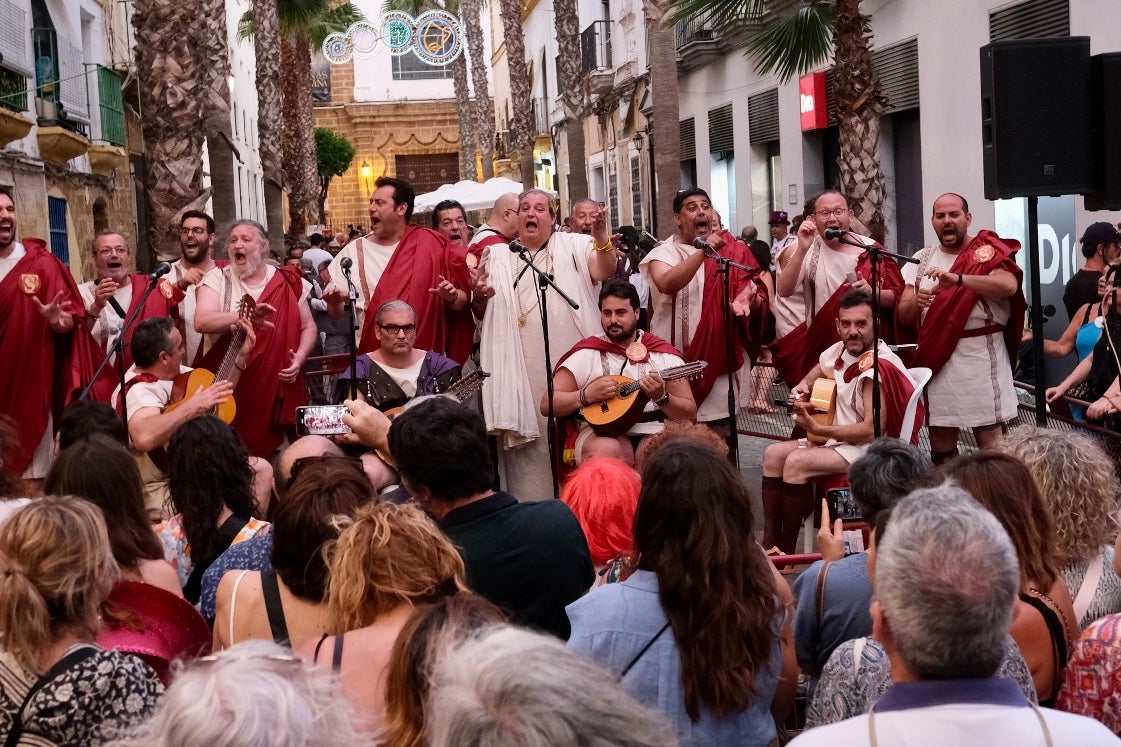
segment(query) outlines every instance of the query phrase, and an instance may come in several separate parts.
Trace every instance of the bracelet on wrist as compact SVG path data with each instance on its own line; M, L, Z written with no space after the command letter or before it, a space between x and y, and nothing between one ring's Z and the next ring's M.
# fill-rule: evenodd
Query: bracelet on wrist
M666 405L670 400L670 395L667 388L665 388L662 396L654 400L653 401L655 405L660 407Z
M964 277L962 273L958 273L958 279L956 285L960 287L964 285L963 284Z
M606 253L612 250L612 246L610 240L606 241L602 246L597 243L593 237L593 247L596 252L602 253Z
M579 400L582 406L587 406L590 404L586 396L586 387L579 390Z

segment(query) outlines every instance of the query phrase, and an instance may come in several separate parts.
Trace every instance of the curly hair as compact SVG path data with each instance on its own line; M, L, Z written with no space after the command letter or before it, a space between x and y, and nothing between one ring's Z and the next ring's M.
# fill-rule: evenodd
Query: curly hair
M432 670L437 658L443 651L492 625L506 623L506 617L497 607L471 591L446 596L432 603L417 605L397 636L386 672L385 730L381 736L384 744L400 747L420 747L425 744L425 702L427 698Z
M195 418L180 426L170 438L168 478L171 502L174 512L180 514L192 558L197 563L211 561L220 545L217 520L224 508L229 508L234 516L248 521L258 510L252 487L253 471L248 462L249 454L244 443L232 427L216 417L208 415Z
M1088 560L1098 554L1103 546L1112 543L1117 530L1112 520L1118 507L1118 497L1121 487L1112 461L1096 441L1082 434L1051 429L1019 428L1005 438L1003 450L1021 460L1031 474L1054 519L1054 543L1064 566Z
M670 420L666 421L663 430L643 438L638 447L635 454L636 469L641 472L646 462L655 451L668 440L680 437L690 438L704 444L726 457L728 453L727 441L710 428L702 424L681 420Z
M379 502L359 509L352 521L340 520L346 527L327 549L329 579L328 588L328 607L333 632L341 633L370 625L380 616L400 604L435 600L447 594L466 590L464 564L457 550L432 521L415 505L399 505Z
M640 569L656 573L661 604L670 622L679 649L685 710L694 722L699 719L702 703L719 718L746 709L754 696L757 677L770 668L782 606L769 562L753 539L754 528L751 497L739 473L716 451L692 439L680 438L667 441L645 465L635 524L635 537Z
M941 467L935 478L948 477L971 494L978 502L996 516L1012 540L1019 561L1022 591L1037 589L1046 591L1057 581L1061 567L1053 540L1053 522L1051 514L1030 473L1022 462L1015 457L1001 452L981 451L959 456Z

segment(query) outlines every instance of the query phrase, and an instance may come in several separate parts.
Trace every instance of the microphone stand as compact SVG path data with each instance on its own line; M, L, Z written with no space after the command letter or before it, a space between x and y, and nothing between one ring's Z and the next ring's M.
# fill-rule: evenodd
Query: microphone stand
M356 287L352 280L350 265L343 265L342 270L348 284L349 302L347 308L352 330L352 334L348 336L348 344L351 368L350 393L350 399L357 400L358 396L357 351L357 342L356 335L359 329L356 312L356 305L358 296ZM367 313L370 313L371 309L367 309Z
M107 351L104 358L94 373L92 379L79 395L78 401L88 399L94 386L103 372L115 355L117 364L120 389L119 402L121 419L127 435L128 431L128 421L125 385L126 370L124 364L124 351L127 344L125 340L126 334L138 320L140 314L145 307L148 299L157 286L162 275L154 273L148 276L149 284L139 303L125 321L117 338Z
M734 365L735 360L733 327L734 319L731 303L730 268L734 267L743 271L752 279L758 273L757 268L750 267L734 261L720 254L712 247L708 249L703 250L706 256L716 261L719 265L716 274L722 275L723 303L722 311L725 334L725 352L728 369L728 381L727 404L729 423L726 439L729 451L729 460L739 469L739 463L737 412L734 381L735 372Z
M917 259L890 252L874 243L866 244L859 240L850 238L850 232L844 231L836 240L844 244L865 249L869 254L871 261L871 286L873 321L873 394L872 399L874 430L874 437L879 438L882 432L881 421L881 400L879 366L879 346L881 330L881 306L879 280L879 267L885 256L907 263L919 264Z
M547 393L549 404L549 414L547 420L547 440L550 456L550 464L554 497L559 497L559 470L556 431L556 418L554 411L555 386L554 385L550 345L547 306L548 289L551 287L569 305L575 310L579 309L579 304L557 285L552 276L536 266L529 257L526 248L515 240L510 244L511 250L517 254L529 269L537 275L538 281L539 313L541 318L545 357ZM542 248L547 248L547 242Z

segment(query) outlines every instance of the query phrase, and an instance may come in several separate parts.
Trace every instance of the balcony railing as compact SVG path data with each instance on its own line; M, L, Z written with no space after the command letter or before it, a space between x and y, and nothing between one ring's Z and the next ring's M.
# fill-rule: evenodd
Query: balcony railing
M532 105L533 122L535 129L535 134L539 136L549 134L551 130L548 103L545 97L533 98Z
M0 107L21 113L28 110L28 91L27 78L22 74L0 67Z
M116 71L96 64L96 73L100 118L100 140L115 146L125 146L127 137L121 77ZM87 73L87 82L90 77Z
M509 131L497 131L495 134L494 157L499 160L509 158Z
M675 24L675 45L678 50L687 45L696 42L708 42L716 39L716 32L708 24L707 17L699 16Z
M612 68L612 62L610 32L610 22L603 20L592 23L581 32L581 50L582 70L584 74L597 70Z
M32 28L35 53L35 68L38 97L36 108L39 119L55 124L88 137L88 118L87 91L84 72L80 59L80 52L65 40L58 37L53 28Z

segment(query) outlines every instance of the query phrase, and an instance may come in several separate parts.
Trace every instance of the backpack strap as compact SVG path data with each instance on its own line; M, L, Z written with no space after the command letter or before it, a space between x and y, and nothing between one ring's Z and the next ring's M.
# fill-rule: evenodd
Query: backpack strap
M261 582L266 611L273 639L278 644L287 647L291 646L290 637L282 605L277 573L275 569L261 572Z
M11 729L4 743L4 747L16 747L24 731L23 715L31 699L47 685L66 671L96 654L99 649L90 645L84 645L68 653L37 680L29 690L14 715Z

